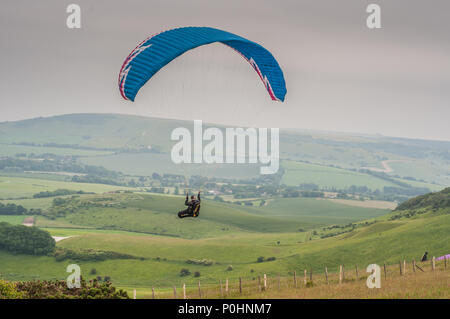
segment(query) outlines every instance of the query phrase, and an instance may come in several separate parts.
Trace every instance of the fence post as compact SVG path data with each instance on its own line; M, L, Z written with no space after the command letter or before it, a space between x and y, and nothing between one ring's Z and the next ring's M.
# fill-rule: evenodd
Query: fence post
M294 287L297 288L297 284L296 271L294 271Z
M358 265L355 265L356 275L356 280L360 279L359 278L358 269Z
M261 278L262 277L258 276L258 289L260 293L261 291Z
M239 278L239 291L241 295L242 293L242 280L240 276Z
M342 268L342 276L344 282L345 280L345 266L343 263Z
M268 289L267 288L267 277L265 273L264 275L264 290Z
M339 267L339 282L341 285L343 277L342 274L343 268L341 264Z
M228 278L226 278L225 290L227 297L228 295Z
M387 276L386 263L384 263L384 275L386 281Z
M219 281L220 287L220 292L222 299L223 297L223 292L222 281L221 280Z
M415 264L415 259L412 260L413 271L415 274L415 267L416 269Z
M174 298L175 299L177 299L176 288L176 286L173 286Z
M406 260L404 260L403 265L403 273L406 274Z
M312 285L313 279L313 270L311 267L310 276L310 281Z
M198 285L199 298L203 297L202 296L201 289L201 285L199 280Z
M326 283L329 284L328 279L328 271L326 266L325 268L325 273L326 279Z
M432 269L434 272L435 268L435 256L433 256L432 259Z
M399 261L399 267L400 275L403 275L401 261Z
M152 299L155 299L155 291L153 286L152 289Z
M186 296L186 286L184 282L183 287L183 299L187 299Z
M306 287L307 281L307 271L305 268L304 273L304 284Z
M264 274L264 290L267 290L267 276L268 275Z
M133 299L136 299L136 289L134 289L133 292Z

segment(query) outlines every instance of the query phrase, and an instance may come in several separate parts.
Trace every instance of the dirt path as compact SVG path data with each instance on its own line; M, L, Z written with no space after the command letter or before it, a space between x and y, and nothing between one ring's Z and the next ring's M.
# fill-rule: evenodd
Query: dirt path
M22 224L23 225L29 227L35 226L34 225L34 221L35 223L34 217L29 217L25 218ZM58 242L68 238L75 237L73 236L62 237L60 236L52 236L52 238L56 241L54 242Z
M59 237L61 236L52 236L52 237L55 241L56 242L63 241L61 240L67 239L75 236Z
M369 167L361 167L361 169L366 169L377 172L390 173L394 171L389 165L389 163L396 162L410 162L406 160L386 160L381 162L383 168Z

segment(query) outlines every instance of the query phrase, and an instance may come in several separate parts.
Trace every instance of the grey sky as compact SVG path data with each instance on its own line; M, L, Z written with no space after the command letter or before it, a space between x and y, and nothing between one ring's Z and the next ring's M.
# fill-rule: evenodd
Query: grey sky
M123 113L170 118L197 119L215 123L264 127L285 127L367 133L430 139L450 140L450 4L449 0L423 1L411 0L381 1L343 0L337 1L265 0L253 1L231 0L223 1L149 0L145 1L79 0L44 0L40 1L3 0L0 15L0 93L0 121L69 113L92 112ZM256 74L242 58L230 49L219 44L202 47L183 55L154 76L139 93L135 103L123 101L117 88L118 73L123 60L138 43L151 34L178 26L210 26L233 32L259 43L272 52L284 70L288 90L285 103L272 102ZM369 30L366 26L366 5L377 2L382 8L382 30ZM80 4L82 11L82 29L72 31L66 27L66 6L71 3Z

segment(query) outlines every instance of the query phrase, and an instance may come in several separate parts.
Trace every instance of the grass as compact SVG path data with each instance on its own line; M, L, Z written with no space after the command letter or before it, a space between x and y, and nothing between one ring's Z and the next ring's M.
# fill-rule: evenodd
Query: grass
M106 195L87 195L81 196L68 207L64 207L68 211L72 211L66 217L51 220L40 217L36 220L39 227L84 227L102 229L109 229L185 238L206 238L228 236L238 233L254 232L261 233L284 233L308 230L324 225L339 223L346 223L374 217L384 214L389 211L377 209L344 205L327 201L311 199L275 199L266 207L249 207L205 200L203 200L199 219L182 219L177 218L177 212L184 208L184 198L180 196L169 196L138 194L108 194Z
M29 178L10 177L0 176L0 199L17 199L32 198L33 195L42 191L52 191L59 189L82 190L86 192L90 192L101 193L118 190L125 190L131 188L99 184L81 183L77 183Z
M113 114L71 114L44 118L39 118L22 121L0 123L0 140L1 146L0 156L12 156L18 153L52 153L60 155L73 155L82 156L81 161L108 166L123 172L136 173L147 175L153 172L166 173L184 171L181 166L167 165L168 155L174 143L169 137L175 127L192 127L192 122ZM393 174L397 174L403 177L410 176L443 185L450 185L450 165L443 155L449 148L448 142L425 141L374 136L293 130L282 130L280 136L280 152L282 163L291 172L284 176L283 182L294 185L311 182L324 186L347 187L353 184L375 189L390 184L372 176L325 166L334 165L346 168L379 167L382 160L403 160L390 163L394 170ZM192 172L227 177L234 176L240 178L257 174L257 167L220 165L216 170L212 164L212 172L202 168L193 168ZM134 153L107 155L110 151L101 150L107 148L141 150L149 146L160 149L162 153ZM45 145L49 143L66 144L65 148L58 147L13 145L25 142ZM307 164L288 160L308 161L316 164ZM90 150L79 149L83 147L94 148ZM135 165L128 165L132 161Z
M282 161L282 167L285 168L286 172L283 176L281 183L291 186L296 186L301 184L312 183L317 184L320 188L327 187L329 188L334 187L338 189L344 189L353 185L360 186L367 186L370 190L383 189L384 186L395 186L394 184L370 175L337 168L320 165L291 161Z
M296 221L315 224L317 226L328 224L343 224L359 220L366 219L386 214L389 210L374 208L352 206L327 200L314 199L310 198L278 198L270 201L267 206L262 207L258 209L258 213L266 215L288 218ZM250 207L249 211L253 211Z
M53 154L61 156L84 156L82 157L96 156L110 154L111 152L95 150L87 150L68 148L41 146L17 145L6 144L2 144L0 148L0 156L8 156L13 157L17 154L32 154L36 155L49 154Z
M25 218L29 217L30 216L22 215L0 215L0 222L5 222L16 225L22 224Z
M86 157L79 160L83 163L90 165L102 166L110 170L120 171L126 174L134 175L149 176L154 172L175 174L187 176L195 175L199 175L218 178L245 179L255 178L259 176L259 169L260 165L254 164L187 164L175 164L171 161L170 153L155 154L157 153L133 154L127 154L118 154L93 157ZM132 161L133 165L129 165Z
M344 299L348 298L355 299L416 299L437 298L446 299L450 298L450 291L447 286L450 279L449 264L445 270L443 262L436 262L436 268L433 272L430 264L419 263L424 272L417 270L413 273L411 263L407 264L406 274L400 275L398 265L391 265L386 267L386 277L384 276L383 265L380 265L381 271L381 288L368 288L366 283L368 275L364 267L358 269L358 277L356 273L356 268L348 269L345 273L342 283L339 282L339 272L329 271L327 280L324 273L313 273L312 280L308 269L305 283L303 272L297 274L296 285L293 276L281 276L267 277L267 288L264 290L264 282L262 274L242 280L242 293L239 287L239 280L229 280L227 292L225 286L226 278L214 284L200 284L200 291L197 283L186 284L186 299L211 298L227 299L225 298L280 299ZM137 288L123 286L131 297L135 288L137 299L149 299L154 297L151 288ZM165 288L154 286L154 295L155 299L175 299L173 287ZM178 300L183 298L183 284L175 286Z
M96 268L100 276L111 276L113 283L118 286L147 288L152 286L163 287L180 286L183 282L193 286L199 279L205 284L212 284L227 278L234 281L241 277L247 280L264 273L270 277L291 275L295 269L299 274L305 269L312 269L319 274L327 266L330 271L345 263L347 270L357 264L362 266L373 263L382 264L396 264L400 260L418 260L425 249L437 257L449 252L450 215L442 215L421 217L413 220L397 221L384 221L332 238L309 241L306 233L234 233L212 238L191 239L173 238L165 236L141 235L105 230L59 229L50 229L52 234L73 235L77 236L58 242L58 246L73 249L84 249L111 250L145 258L141 260L110 260L99 262L80 262L83 273L88 274L91 268ZM51 257L37 257L0 253L0 271L5 278L13 280L20 278L52 278L57 275L65 279L65 267L74 261L57 262ZM186 259L208 259L214 261L214 265L206 266L187 264ZM179 273L182 268L188 268L193 274L196 270L201 273L200 279L193 276L180 277ZM257 263L258 256L277 257L274 261ZM227 271L229 264L233 267L233 271Z
M297 186L301 184L312 183L316 184L321 188L329 188L344 189L353 185L358 186L366 186L373 191L377 189L381 190L386 186L394 186L398 187L398 185L372 175L334 167L294 161L282 161L282 166L286 171L282 178L281 183L291 186ZM422 182L412 181L399 178L395 178L400 182L408 184L415 187L426 187L433 191L441 190L443 186ZM406 163L397 163L397 165L402 165ZM414 175L413 171L409 171L411 175ZM394 171L395 175L398 172Z

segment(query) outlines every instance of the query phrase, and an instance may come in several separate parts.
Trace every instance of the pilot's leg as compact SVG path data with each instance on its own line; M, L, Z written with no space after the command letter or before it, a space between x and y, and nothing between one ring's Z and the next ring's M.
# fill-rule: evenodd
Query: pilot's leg
M189 217L190 215L188 211L188 209L181 211L178 213L178 217L181 218Z

